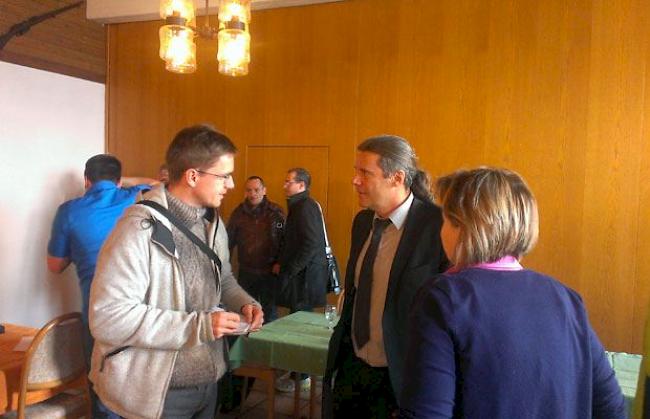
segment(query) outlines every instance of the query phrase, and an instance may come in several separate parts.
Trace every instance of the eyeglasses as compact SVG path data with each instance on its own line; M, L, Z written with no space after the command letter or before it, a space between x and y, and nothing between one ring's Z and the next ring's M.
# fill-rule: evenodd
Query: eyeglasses
M301 183L300 181L290 180L285 180L284 183L284 185L294 184Z
M232 179L232 174L225 174L227 175L221 174L217 174L200 170L196 169L195 169L198 173L210 175L222 180L227 181L227 180Z

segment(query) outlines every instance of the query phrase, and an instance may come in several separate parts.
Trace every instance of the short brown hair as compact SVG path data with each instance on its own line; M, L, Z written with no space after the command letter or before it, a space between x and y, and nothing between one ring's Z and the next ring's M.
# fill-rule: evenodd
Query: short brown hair
M441 201L443 213L449 222L460 229L459 239L454 255L449 255L459 268L481 263L493 262L505 256L511 255L519 259L533 249L538 239L538 212L536 200L522 177L515 172L505 169L485 167L469 170L460 170L438 179L436 183L436 195Z
M183 129L177 133L169 147L166 154L166 162L169 172L169 179L172 183L181 179L186 170L193 168L201 169L205 169L212 165L222 156L228 154L236 154L237 148L227 136L219 132L209 125L202 124L188 127Z
M121 170L122 168L121 163L115 156L108 154L99 154L88 159L85 165L84 176L89 180L91 184L95 183L101 180L108 180L118 184L121 178Z

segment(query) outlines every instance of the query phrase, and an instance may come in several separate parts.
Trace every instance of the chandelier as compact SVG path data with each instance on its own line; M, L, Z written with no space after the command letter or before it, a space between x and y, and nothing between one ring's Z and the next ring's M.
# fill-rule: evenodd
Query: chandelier
M166 23L159 29L160 47L159 54L161 59L165 61L167 70L176 73L193 73L196 69L196 45L193 39L197 36L207 39L218 39L217 59L220 73L231 76L242 76L247 74L250 61L250 41L249 24L251 19L250 4L251 0L220 0L218 15L219 24L218 28L211 27L208 14L209 0L205 0L205 19L203 27L197 27L195 23L196 19L193 0L161 0L160 7L160 14Z

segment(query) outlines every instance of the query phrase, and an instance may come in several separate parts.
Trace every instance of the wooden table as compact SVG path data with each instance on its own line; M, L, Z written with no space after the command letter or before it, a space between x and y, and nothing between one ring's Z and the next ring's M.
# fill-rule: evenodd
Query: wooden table
M17 406L19 391L21 368L26 352L14 351L13 349L23 337L33 336L39 331L37 329L9 324L4 324L6 333L0 334L0 415L10 410L15 410Z

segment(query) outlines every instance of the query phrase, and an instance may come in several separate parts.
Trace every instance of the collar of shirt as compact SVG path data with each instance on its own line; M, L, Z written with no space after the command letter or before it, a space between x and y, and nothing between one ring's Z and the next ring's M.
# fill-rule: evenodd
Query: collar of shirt
M493 262L485 263L481 263L469 266L464 269L475 268L488 270L503 271L516 271L523 270L522 266L519 262L515 256L507 255L502 258L497 260ZM452 266L448 269L446 273L454 273L459 272L463 269L458 269Z
M522 270L523 268L519 262L514 256L508 255L496 261L488 263L482 263L471 266L477 268L491 270L500 270L513 271Z
M296 194L289 197L287 197L287 200L288 206L291 206L297 202L306 199L310 197L309 192L310 191L306 190L304 191Z
M406 200L391 213L388 217L397 230L400 230L404 223L414 199L413 195L414 194L410 193ZM375 212L375 218L379 218Z
M97 191L100 191L112 189L117 189L118 187L116 183L110 180L100 180L98 181L93 183L88 189L85 194L88 194L93 193Z

